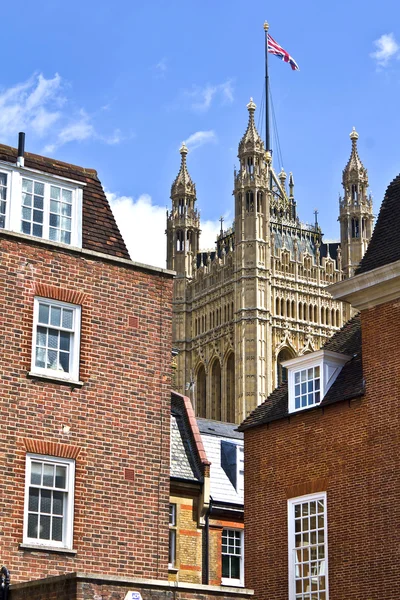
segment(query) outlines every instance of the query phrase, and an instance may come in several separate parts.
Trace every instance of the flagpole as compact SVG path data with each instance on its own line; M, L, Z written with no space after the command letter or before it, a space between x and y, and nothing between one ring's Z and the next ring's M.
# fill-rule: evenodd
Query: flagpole
M269 25L266 20L264 23L265 39L265 109L266 113L265 115L266 123L265 128L266 126L265 137L266 151L271 151L270 142L270 131L269 108L269 85L268 62L268 35Z

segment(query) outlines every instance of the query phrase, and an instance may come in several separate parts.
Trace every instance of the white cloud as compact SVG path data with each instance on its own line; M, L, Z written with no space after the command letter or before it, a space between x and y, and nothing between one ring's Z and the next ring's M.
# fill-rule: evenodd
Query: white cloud
M164 268L166 267L166 238L165 234L166 224L166 209L152 203L151 197L147 194L142 194L137 200L128 196L118 196L113 193L106 192L106 194L118 225L129 251L132 260L138 262Z
M215 98L219 99L221 104L232 103L234 99L233 92L233 84L231 78L223 83L214 85L207 84L203 87L197 86L193 86L192 89L184 91L185 96L190 99L190 107L194 110L200 112L206 112L211 106Z
M60 118L59 106L64 102L61 92L61 77L57 74L51 79L45 79L41 74L32 76L26 82L14 85L7 89L0 90L0 135L2 140L15 142L15 137L19 130L32 130L37 136L42 137Z
M89 115L82 109L78 109L64 96L65 83L57 72L53 77L48 79L42 74L34 74L26 81L2 90L0 88L0 138L2 142L15 144L17 133L24 130L28 137L28 149L30 136L45 141L44 152L53 152L59 147L64 144L75 141L79 142L90 139L94 139L110 144L118 143L122 138L118 129L108 136L98 131L93 123L94 116Z
M185 143L186 143L187 147L192 151L201 146L207 143L215 143L217 140L217 136L213 130L206 131L200 131L196 132L188 137Z
M200 249L207 250L214 250L217 236L220 232L221 225L219 220L213 221L209 220L201 223Z
M128 196L119 196L114 193L106 192L117 223L126 244L132 260L138 262L164 268L166 267L166 238L165 234L166 224L166 209L153 203L151 197L147 194L142 194L137 200ZM215 242L220 229L220 222L208 220L201 224L200 248L206 250L215 248Z
M400 54L399 52L400 48L394 37L393 33L383 34L383 35L373 42L376 48L375 52L371 53L370 56L377 61L378 66L383 67L387 66L390 60L395 57L399 58Z

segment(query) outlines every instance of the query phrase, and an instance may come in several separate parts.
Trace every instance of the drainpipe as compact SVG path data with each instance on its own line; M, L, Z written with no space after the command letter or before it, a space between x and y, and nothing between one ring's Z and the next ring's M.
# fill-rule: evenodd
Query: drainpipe
M212 497L210 496L209 506L205 516L205 573L205 580L204 582L207 586L209 583L209 520L212 509Z

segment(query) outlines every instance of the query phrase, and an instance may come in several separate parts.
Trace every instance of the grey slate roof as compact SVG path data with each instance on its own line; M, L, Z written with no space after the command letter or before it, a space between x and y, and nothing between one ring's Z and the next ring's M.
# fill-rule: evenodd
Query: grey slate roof
M356 270L356 275L367 272L390 263L400 260L400 245L398 238L400 227L400 174L388 186L368 248L359 266Z
M243 434L237 430L237 424L223 422L201 418L197 418L198 427L201 434L205 434L225 437L235 439L243 439Z
M171 454L170 475L175 478L202 481L191 455L192 450L182 417L181 416L172 414L171 417Z
M203 478L201 466L201 459L191 426L189 417L186 410L184 397L178 394L173 392L171 396L171 437L170 446L171 450L170 471L171 478L182 479L190 481L203 482Z
M362 370L361 347L361 327L360 314L349 321L331 338L327 341L323 348L330 351L350 355L353 359L346 363L335 381L319 405L305 409L306 411L322 409L326 406L334 403L359 397L364 394L364 384ZM273 391L264 403L257 407L242 423L239 427L241 431L275 421L289 416L288 405L288 387L286 383Z

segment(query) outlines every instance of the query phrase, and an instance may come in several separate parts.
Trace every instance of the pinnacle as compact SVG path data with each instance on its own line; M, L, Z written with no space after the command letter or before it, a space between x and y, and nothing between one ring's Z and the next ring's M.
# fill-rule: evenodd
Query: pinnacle
M195 185L192 180L188 171L186 161L186 157L189 151L184 141L182 144L179 151L181 155L181 162L180 169L177 176L174 181L171 188L171 197L172 197L178 194L190 194L195 195Z
M356 171L360 172L365 170L363 165L358 154L357 142L359 135L354 127L349 135L352 143L352 148L350 157L348 162L343 172L344 176L348 175L352 171Z
M249 119L247 129L239 144L239 156L243 151L250 150L256 150L264 152L264 147L263 142L257 130L254 119L254 114L256 109L256 105L253 100L253 98L250 98L250 102L246 105L249 112Z

